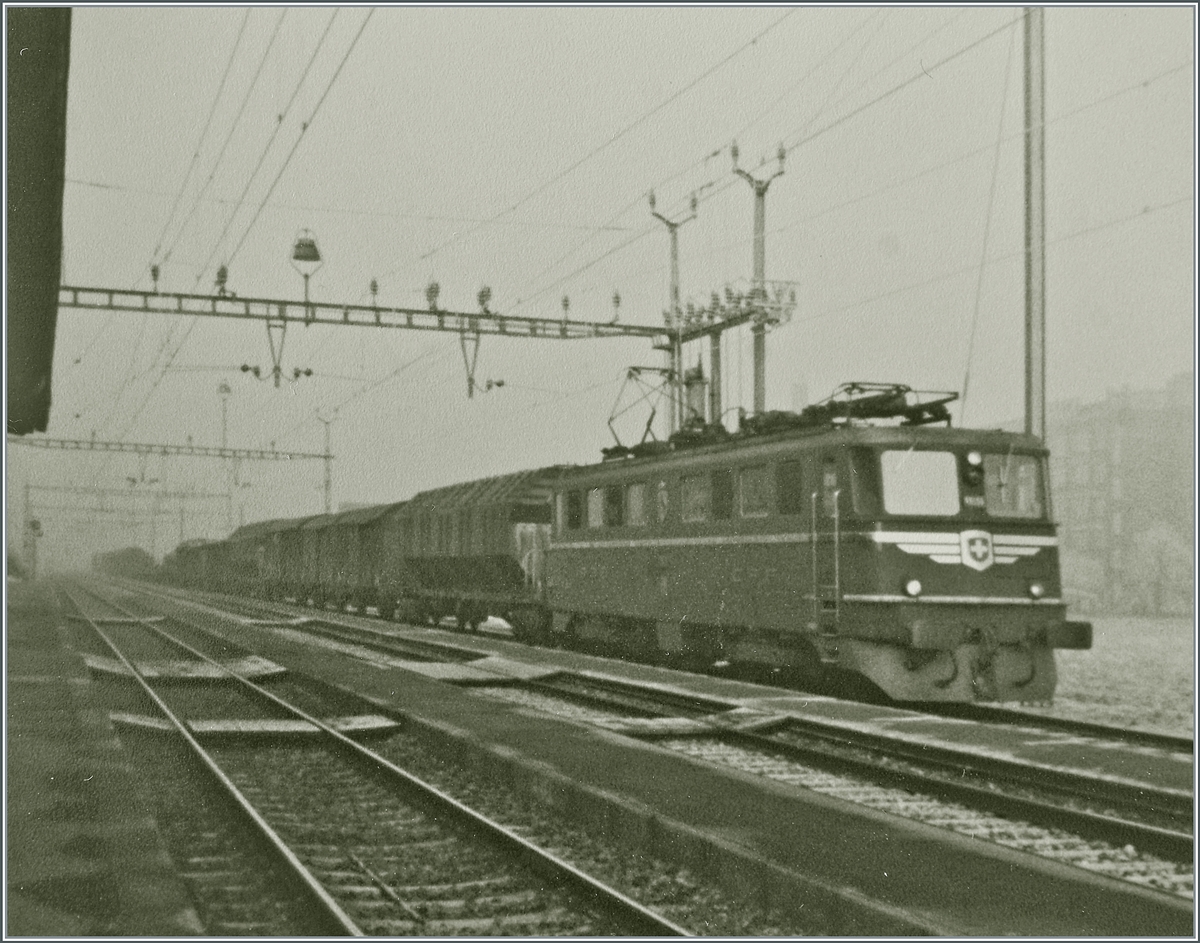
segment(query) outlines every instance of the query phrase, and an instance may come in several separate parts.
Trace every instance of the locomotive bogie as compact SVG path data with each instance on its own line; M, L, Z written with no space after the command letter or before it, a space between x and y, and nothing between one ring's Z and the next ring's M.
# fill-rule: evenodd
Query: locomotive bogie
M1018 700L1025 701L1044 701L1052 696L1056 682L1056 671L1052 650L1045 646L1026 644L995 644L990 641L959 645L953 648L918 649L851 638L838 638L835 643L838 668L866 678L889 697L898 701L941 701L954 702Z

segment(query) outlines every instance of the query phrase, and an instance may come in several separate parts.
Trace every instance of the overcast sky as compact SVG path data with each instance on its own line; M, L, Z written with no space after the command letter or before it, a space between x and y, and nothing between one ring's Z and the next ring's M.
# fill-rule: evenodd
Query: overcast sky
M961 392L969 370L965 425L995 424L1023 415L1022 80L1020 9L1011 7L495 8L81 7L73 10L62 281L68 285L150 289L150 265L161 266L160 291L209 293L221 263L239 295L299 299L303 282L288 262L297 232L310 228L325 260L310 286L318 301L368 303L370 279L378 279L380 305L423 306L425 285L436 279L444 308L473 311L479 287L490 286L494 312L559 317L566 294L572 318L610 321L617 290L622 322L660 324L668 293L668 236L646 203L677 220L696 193L699 216L679 229L682 296L700 301L728 285L745 287L751 271L752 191L731 173L730 143L738 141L741 167L770 175L780 142L788 148L785 170L767 193L767 278L793 283L798 300L792 322L768 334L767 408L791 408L824 398L843 380L879 380ZM334 503L399 501L424 488L545 464L593 462L612 440L606 424L628 366L662 363L647 341L482 341L477 377L506 383L470 400L455 336L326 326L288 331L282 366L314 373L278 390L238 369L272 362L262 324L65 310L59 316L50 437L219 445L224 381L229 446L323 451L324 418L333 418ZM1048 399L1095 399L1122 385L1152 389L1192 366L1194 347L1194 9L1133 7L1046 9ZM36 484L225 491L218 462L37 451L19 446L8 451L10 494ZM321 462L244 464L232 522L319 512L323 506ZM229 522L222 504L195 502L151 523L108 514L109 545L154 542L159 556L183 536L219 536ZM91 552L100 530L76 512L50 512L49 505L89 504L86 497L38 492L48 553L71 542ZM750 336L738 330L725 337L725 407L752 405Z

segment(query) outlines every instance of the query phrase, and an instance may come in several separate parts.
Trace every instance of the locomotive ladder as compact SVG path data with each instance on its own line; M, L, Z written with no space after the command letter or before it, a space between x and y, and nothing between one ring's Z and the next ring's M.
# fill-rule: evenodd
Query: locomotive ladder
M830 545L831 557L823 560L821 556L823 545L819 538L818 491L811 494L811 537L810 542L812 558L812 622L816 631L815 643L821 662L834 665L838 660L837 637L839 632L841 592L840 581L840 488L832 492L833 499L830 531L825 542Z

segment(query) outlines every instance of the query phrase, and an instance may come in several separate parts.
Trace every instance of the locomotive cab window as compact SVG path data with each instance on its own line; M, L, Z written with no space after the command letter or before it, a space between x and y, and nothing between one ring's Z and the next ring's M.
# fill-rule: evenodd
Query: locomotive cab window
M952 516L960 512L958 459L953 452L902 450L886 450L881 453L881 473L884 509L887 514L908 515Z
M997 517L1038 518L1044 516L1045 503L1043 493L1041 470L1041 461L1037 456L1008 454L984 454L983 459L984 485L987 514Z

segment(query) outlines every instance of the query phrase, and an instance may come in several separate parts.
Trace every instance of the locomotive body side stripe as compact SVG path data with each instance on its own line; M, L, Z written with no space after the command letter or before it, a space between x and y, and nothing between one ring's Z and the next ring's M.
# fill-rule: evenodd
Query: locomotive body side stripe
M958 546L959 532L905 532L871 531L870 538L878 543L951 545ZM995 534L992 539L997 548L1009 553L1020 547L1045 547L1058 545L1058 538L1053 536L1025 535L1007 535Z
M967 596L928 596L924 595L915 598L900 594L847 594L841 596L841 602L891 603L915 603L989 605L1015 605L1036 606L1063 605L1063 600L1059 598L999 597Z
M557 549L628 549L642 547L720 546L725 545L803 543L812 541L810 533L782 533L778 534L764 534L583 541L561 541L551 538L550 547ZM901 549L911 553L926 553L939 562L961 562L958 532L944 533L860 531L841 533L841 539L866 538L881 544L894 543ZM1057 537L1031 536L998 536L993 538L997 559L1007 562L1036 553L1042 546L1058 546ZM820 532L817 539L823 543L832 538L827 532Z
M624 549L646 547L716 546L723 545L801 543L810 541L811 537L808 533L781 533L732 536L713 536L666 538L648 538L633 540L615 540L559 542L551 540L551 549ZM843 539L853 535L842 534Z

